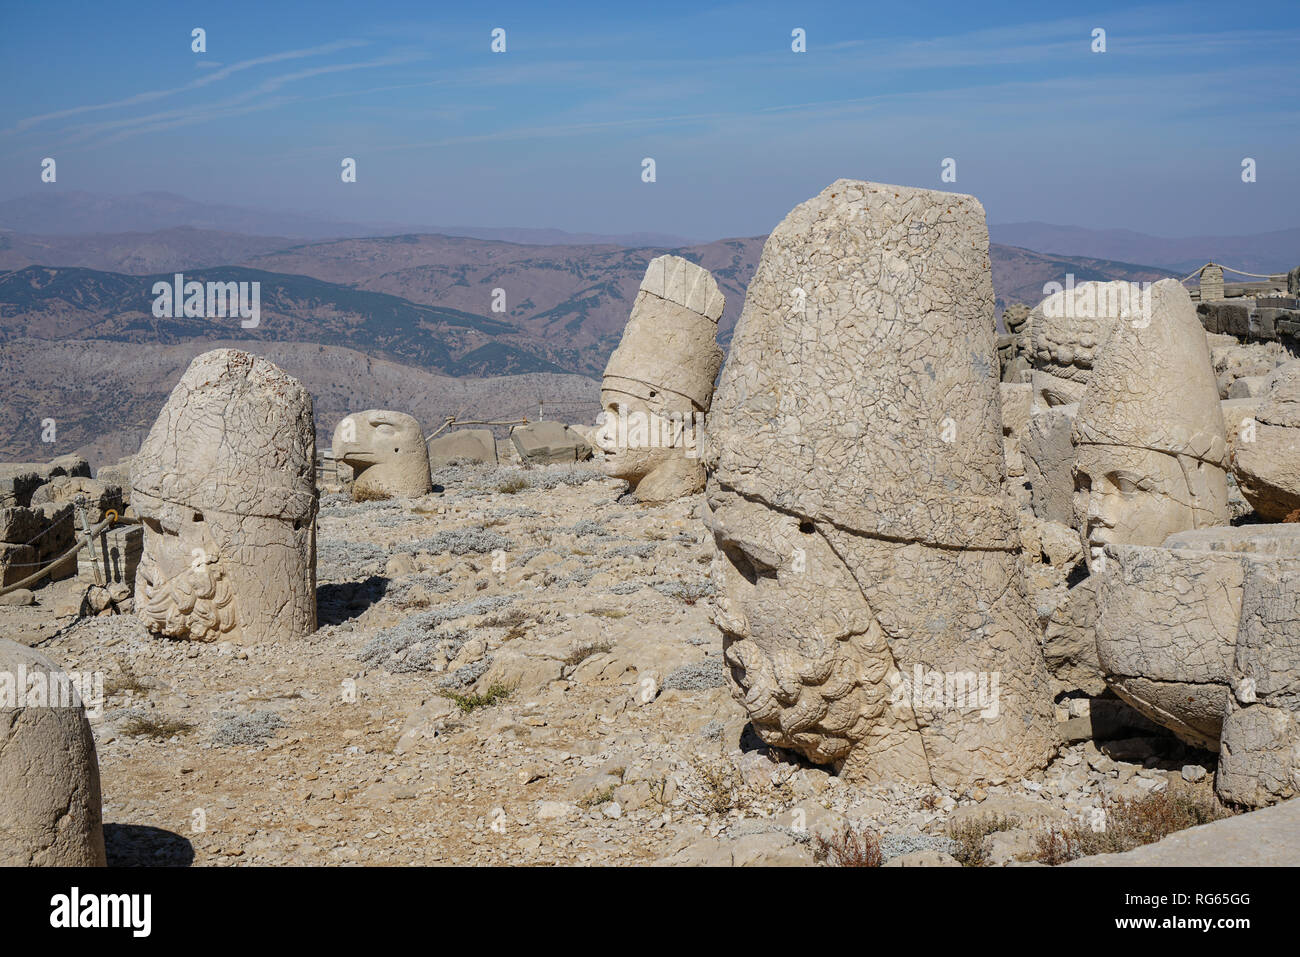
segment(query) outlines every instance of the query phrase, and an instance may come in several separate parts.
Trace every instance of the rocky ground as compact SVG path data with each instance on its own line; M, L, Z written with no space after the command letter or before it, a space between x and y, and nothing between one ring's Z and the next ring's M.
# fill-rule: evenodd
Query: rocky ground
M105 674L103 713L94 717L110 864L429 864L653 863L802 864L826 858L819 840L851 826L879 833L888 863L1012 862L1034 856L1037 835L1051 825L1093 821L1104 800L1173 790L1209 795L1204 759L1167 736L1074 744L1033 780L956 792L931 787L852 785L757 741L725 685L719 635L710 622L712 545L701 521L701 496L654 507L633 502L622 484L584 466L528 468L451 467L435 475L436 492L421 499L355 503L341 494L323 495L318 527L319 632L298 644L195 644L152 637L129 614L73 618L80 594L72 580L41 588L34 607L0 607L0 628L70 669Z

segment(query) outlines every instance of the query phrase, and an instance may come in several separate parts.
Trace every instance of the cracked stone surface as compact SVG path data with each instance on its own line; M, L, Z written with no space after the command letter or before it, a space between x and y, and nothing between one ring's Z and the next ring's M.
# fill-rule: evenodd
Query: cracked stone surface
M420 423L409 414L387 410L367 410L343 417L332 436L332 446L335 462L345 464L353 470L354 488L358 491L413 498L428 494L432 490L429 455Z
M1029 354L1034 413L1061 406L1079 403L1083 398L1097 360L1116 325L1132 315L1131 284L1127 282L1085 282L1047 297L1030 311L1023 336L1027 335L1030 343Z
M100 781L94 739L80 698L68 707L52 707L50 698L33 699L29 677L37 674L40 685L49 688L51 676L67 676L43 654L0 637L0 866L104 866L105 848L101 817Z
M718 549L713 571L719 594L717 616L734 690L763 740L835 766L849 779L923 781L949 785L1013 777L1043 766L1056 746L1048 684L1030 609L1020 588L1020 544L1015 511L1006 494L987 231L982 208L973 197L842 179L791 212L765 243L717 390L705 442L710 522ZM980 709L939 695L926 702L915 685L952 675L998 676L997 708Z
M1098 575L1097 650L1106 681L1120 697L1191 744L1221 753L1216 789L1222 799L1246 806L1262 806L1300 794L1300 533L1300 525L1256 525L1239 528L1205 529L1171 536L1162 547L1115 545L1106 547L1106 567Z
M1237 432L1232 449L1232 467L1243 495L1259 515L1272 521L1281 521L1300 506L1300 359L1278 367L1268 379L1265 392L1254 414L1255 428L1249 433Z
M311 398L302 385L265 359L236 350L220 349L196 357L180 380L132 462L132 506L145 525L144 546L136 580L137 612L154 633L202 641L257 636L291 641L316 631L315 578L315 522L317 499L314 476L314 428Z
M620 344L610 357L602 382L602 414L594 435L595 445L605 453L605 473L628 481L637 500L657 503L701 491L705 481L699 458L700 423L709 410L715 381L724 356L716 341L718 323L726 302L710 272L678 256L659 256L649 263Z
M1160 545L1169 535L1183 530L1228 524L1227 451L1224 423L1204 335L1187 291L1174 280L1163 280L1150 287L1149 311L1118 324L1099 360L1076 417L1072 437L1076 448L1075 525L1080 529L1090 566L1099 549L1108 544Z

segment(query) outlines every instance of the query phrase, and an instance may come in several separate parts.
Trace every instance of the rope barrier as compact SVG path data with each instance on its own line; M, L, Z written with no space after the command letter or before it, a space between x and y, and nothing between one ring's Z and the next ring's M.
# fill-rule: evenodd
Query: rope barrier
M1257 274L1243 271L1212 262L1207 262L1184 278L1179 282L1186 282L1190 279L1200 275L1204 270L1210 266L1217 266L1221 269L1239 275L1277 281L1285 281L1285 274Z
M94 539L105 529L113 523L113 518L108 517L92 528L87 530L86 537L80 540L69 549L46 565L43 569L13 584L0 588L0 597L39 581L55 568L62 564L85 547L94 547Z

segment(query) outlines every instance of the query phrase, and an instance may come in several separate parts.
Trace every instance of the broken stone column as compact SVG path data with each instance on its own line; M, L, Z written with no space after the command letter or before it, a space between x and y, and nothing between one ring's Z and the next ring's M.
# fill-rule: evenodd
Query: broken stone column
M0 866L102 866L106 864L98 764L94 741L83 701L67 675L41 653L0 637Z
M300 383L263 358L236 350L218 349L195 358L172 393L132 464L132 503L146 530L136 581L135 611L152 633L207 642L224 638L248 641L294 639L316 630L314 428L311 396Z
M332 440L332 450L336 464L340 462L352 468L354 491L379 495L415 498L428 494L432 489L428 451L420 424L414 417L404 413L386 410L368 410L345 416L336 428Z
M722 361L722 351L716 343L717 326L726 302L710 272L678 256L659 256L649 263L620 344L609 359L602 383L602 411L594 441L605 454L605 473L629 481L634 497L641 501L665 501L702 490L705 474L699 460L699 439L704 418L709 409L715 380Z
M851 779L931 782L949 787L1016 778L1044 765L1055 746L1054 715L1031 612L1019 587L1020 544L1015 510L1003 493L1004 467L987 232L981 205L970 196L842 179L791 212L767 239L716 394L705 442L709 520L717 547L713 571L719 594L717 615L732 688L762 740L834 766Z
M1226 524L1229 518L1226 477L1227 451L1223 417L1205 338L1186 290L1174 280L1162 280L1151 287L1146 305L1118 324L1097 364L1073 427L1076 456L1075 527L1079 528L1089 563L1107 543L1158 545L1174 532Z

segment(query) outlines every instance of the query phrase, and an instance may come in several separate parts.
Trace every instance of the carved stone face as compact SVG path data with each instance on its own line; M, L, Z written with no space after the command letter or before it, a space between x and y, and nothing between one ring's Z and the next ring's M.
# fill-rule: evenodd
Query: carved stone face
M408 414L385 410L370 410L346 416L336 429L333 442L335 459L354 468L356 488L409 497L417 497L428 493L432 489L427 448L419 422Z
M1101 548L1107 544L1159 545L1171 534L1211 523L1206 517L1216 515L1226 500L1226 485L1221 470L1193 458L1146 449L1109 445L1080 445L1076 451L1074 510L1076 525L1080 530L1090 570Z
M170 637L206 641L241 638L234 591L204 514L196 508L166 502L147 496L141 496L135 507L148 532L137 574L137 613L150 631Z
M633 384L621 380L622 390L602 389L602 410L594 437L595 445L605 453L604 470L610 476L637 483L673 458L698 459L697 419L687 398L681 397L674 403L671 396L651 386L643 386L635 393Z
M885 679L893 664L883 634L850 570L811 523L767 508L733 492L717 490L709 493L710 523L717 547L712 572L716 593L715 622L723 634L724 655L733 679L733 692L749 714L756 733L769 745L797 749L819 763L842 762L884 713L889 690Z

